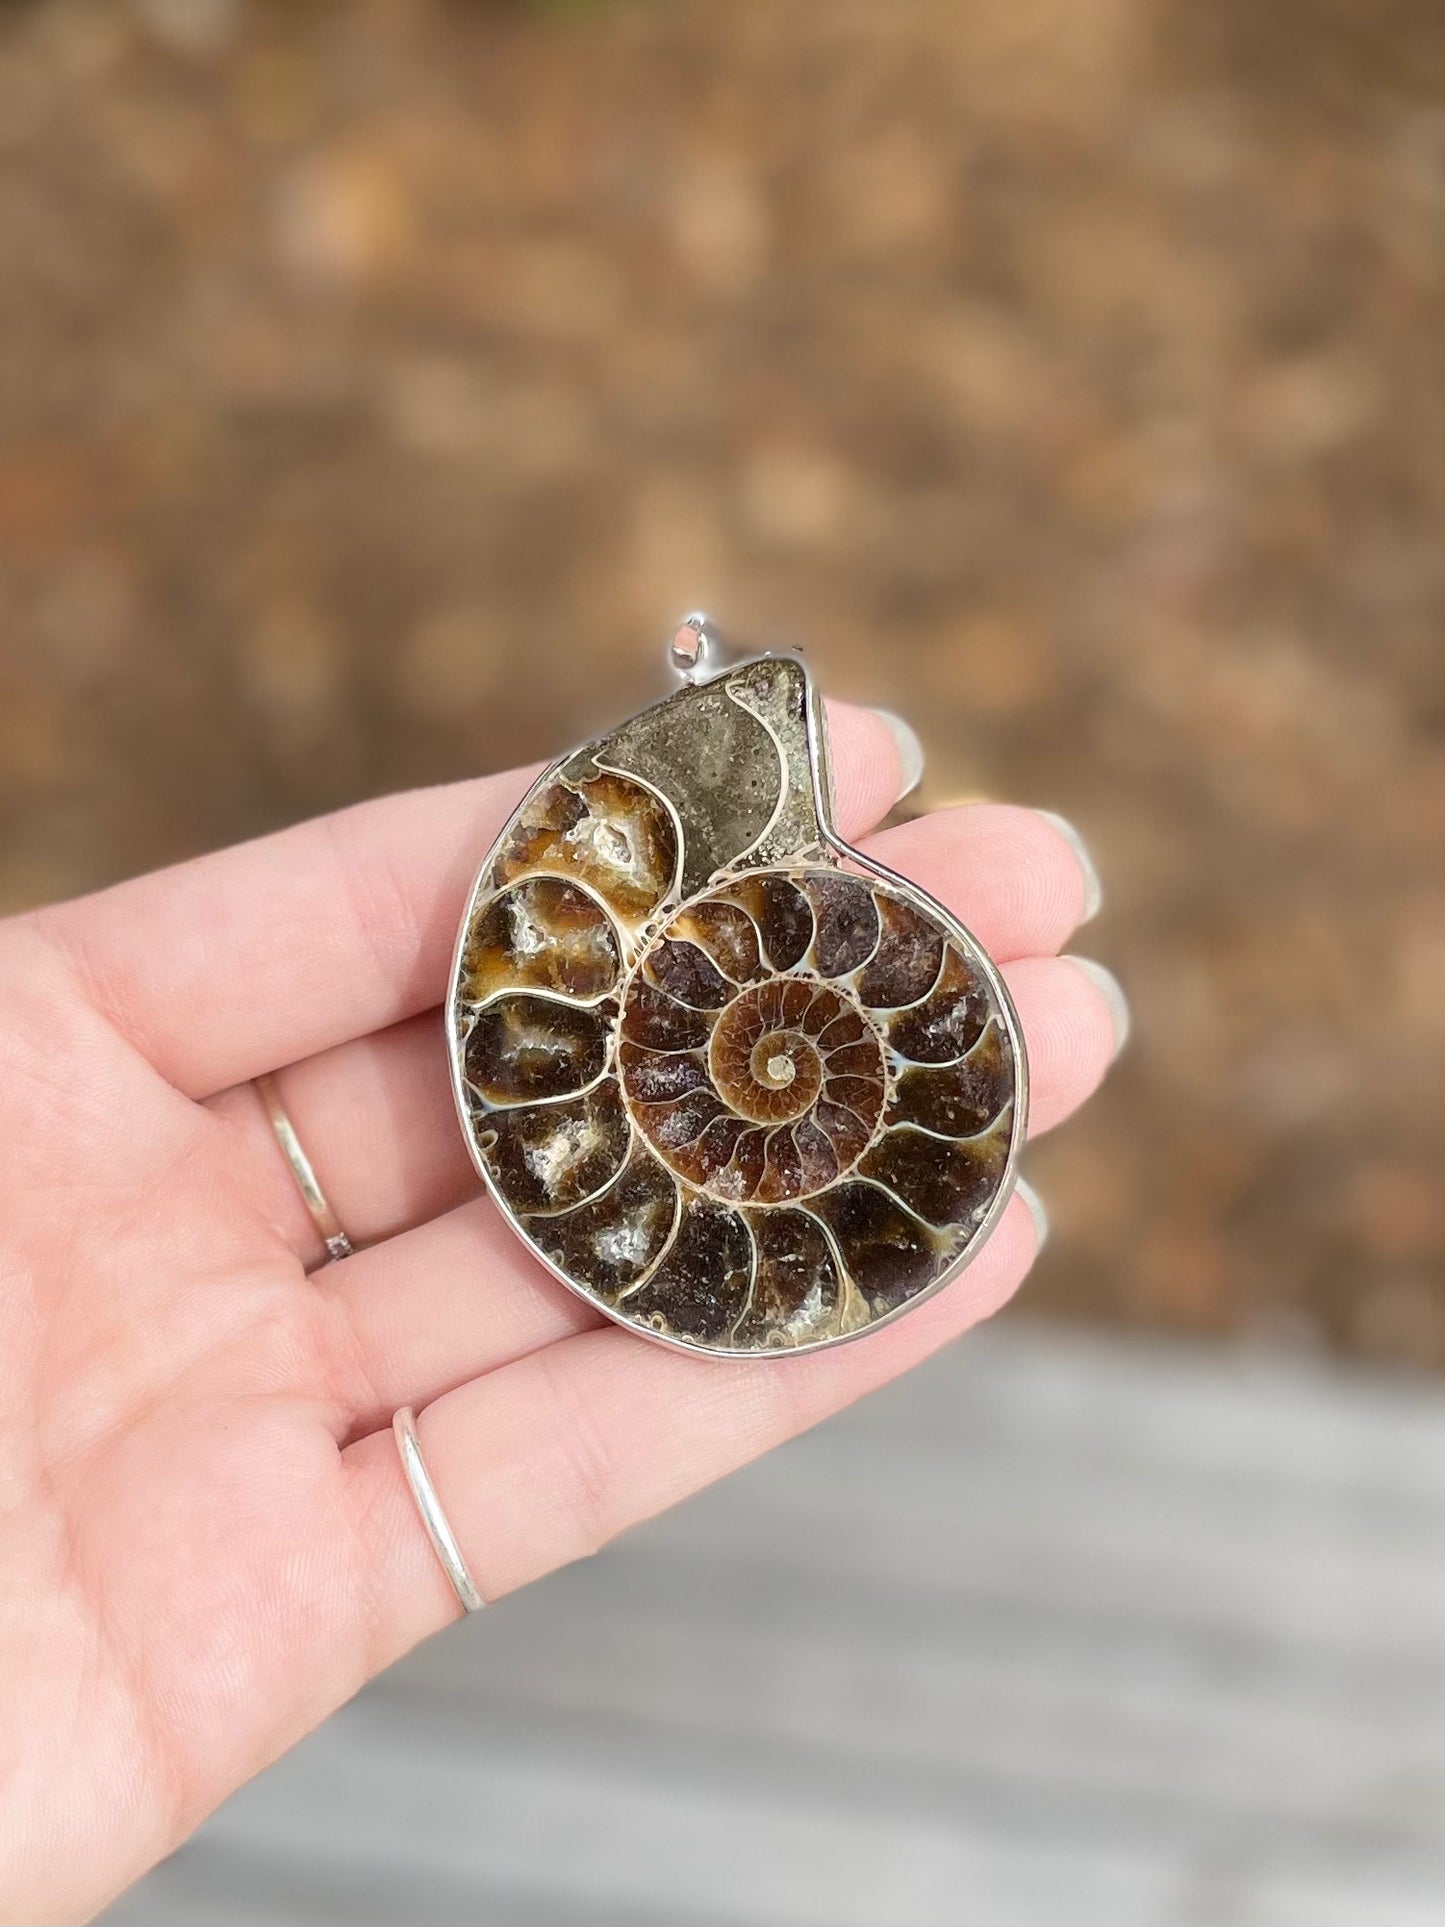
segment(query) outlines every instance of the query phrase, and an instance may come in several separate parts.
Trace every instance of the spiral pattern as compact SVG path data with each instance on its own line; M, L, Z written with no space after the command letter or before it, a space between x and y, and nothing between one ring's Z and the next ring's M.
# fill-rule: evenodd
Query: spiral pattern
M617 1319L706 1351L793 1349L848 1335L897 1310L954 1267L984 1223L1006 1174L1014 1130L1015 1067L1009 1027L980 954L923 897L882 877L817 859L726 871L682 904L683 842L675 812L646 783L603 768L588 776L557 775L534 796L483 875L462 948L454 1010L469 1127L495 1194L549 1266Z
M808 975L773 975L756 947L736 944L737 907L719 896L694 907L673 925L633 979L624 1000L619 1055L622 1088L631 1114L648 1144L680 1177L721 1200L771 1205L801 1199L823 1190L856 1164L876 1131L887 1095L888 1069L881 1040L851 991ZM739 982L719 968L719 959L746 973ZM833 880L819 872L814 889Z

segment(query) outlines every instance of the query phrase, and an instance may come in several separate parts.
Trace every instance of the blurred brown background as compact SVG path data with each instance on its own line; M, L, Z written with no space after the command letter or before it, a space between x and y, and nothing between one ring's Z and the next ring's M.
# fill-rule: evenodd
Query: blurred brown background
M1445 18L1435 0L737 0L594 0L592 5L206 0L6 0L0 7L0 909L16 910L372 793L550 753L661 692L663 641L681 610L702 604L738 635L805 643L828 689L908 711L930 752L926 803L984 790L1065 810L1097 849L1110 900L1084 945L1117 967L1136 1003L1136 1043L1089 1118L1032 1157L1058 1233L1028 1297L1032 1307L1345 1348L1382 1359L1445 1367L1440 1060L1445 1013L1443 712Z

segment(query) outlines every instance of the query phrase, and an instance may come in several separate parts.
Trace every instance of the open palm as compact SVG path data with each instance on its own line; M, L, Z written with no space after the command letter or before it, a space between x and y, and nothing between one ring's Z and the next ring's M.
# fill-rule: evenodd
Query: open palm
M383 801L0 926L0 1906L9 1922L83 1919L184 1837L218 1802L458 1608L417 1519L388 1426L397 1405L428 1406L420 1427L430 1469L484 1595L494 1597L580 1555L899 1372L1005 1301L1031 1262L1038 1237L1025 1201L1015 1198L987 1249L957 1284L862 1344L795 1360L710 1361L651 1346L599 1319L531 1260L478 1191L452 1113L437 1006L466 884L527 779L517 773ZM1035 811L974 805L884 831L870 847L954 909L1005 967L1030 1047L1036 1129L1072 1110L1102 1077L1115 1045L1110 1005L1091 976L1055 954L1086 910L1089 884L1066 838ZM856 840L887 812L900 784L894 737L871 711L833 710L841 831ZM358 1254L330 1267L249 1079L280 1066L287 1107Z

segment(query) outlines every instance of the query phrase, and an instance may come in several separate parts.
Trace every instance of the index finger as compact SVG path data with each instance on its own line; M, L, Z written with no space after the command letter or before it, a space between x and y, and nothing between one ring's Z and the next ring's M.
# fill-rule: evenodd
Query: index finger
M442 998L461 908L478 864L537 773L535 767L376 800L39 912L32 919L68 959L83 992L173 1085L202 1097L431 1008ZM884 816L918 773L908 769L893 720L880 712L843 704L828 705L840 828L845 838L861 835Z

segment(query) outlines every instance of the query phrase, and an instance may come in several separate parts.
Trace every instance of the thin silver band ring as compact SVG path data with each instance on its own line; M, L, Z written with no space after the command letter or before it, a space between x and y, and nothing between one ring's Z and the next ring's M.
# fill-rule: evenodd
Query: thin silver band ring
M281 1099L275 1074L263 1073L253 1081L277 1140L331 1261L351 1256L355 1248L340 1224L318 1181L314 1170Z
M401 1407L393 1416L393 1429L403 1469L423 1524L437 1557L463 1608L469 1613L482 1610L485 1603L471 1575L426 1467L418 1441L413 1408Z

